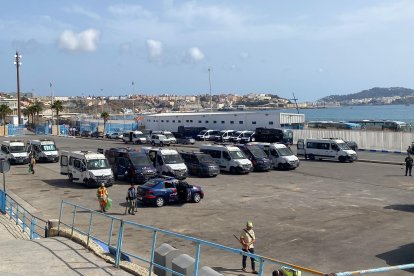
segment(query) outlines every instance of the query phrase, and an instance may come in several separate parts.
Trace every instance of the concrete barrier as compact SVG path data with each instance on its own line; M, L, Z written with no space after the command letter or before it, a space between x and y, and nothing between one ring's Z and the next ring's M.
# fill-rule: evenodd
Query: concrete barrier
M181 254L173 259L172 262L172 269L177 272L188 276L193 275L194 271L195 261L195 259L186 254ZM172 275L176 275L178 274L174 274Z
M211 268L206 266L202 267L199 271L198 276L222 276L224 275L217 272Z
M166 243L162 243L159 247L155 249L154 256L154 263L170 269L172 269L172 261L173 259L181 254L179 250ZM154 273L159 276L170 276L173 274L172 273L161 268L154 266Z

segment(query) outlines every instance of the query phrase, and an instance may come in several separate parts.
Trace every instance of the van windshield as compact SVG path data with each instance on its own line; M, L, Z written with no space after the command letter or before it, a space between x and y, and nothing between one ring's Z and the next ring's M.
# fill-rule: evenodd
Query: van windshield
M183 163L183 161L180 156L181 155L175 154L170 154L166 155L163 155L163 158L166 164L176 164Z
M43 151L56 151L56 148L54 144L49 144L51 145L41 145L42 152Z
M242 151L229 151L229 154L232 159L246 159L246 157Z
M147 156L145 155L140 155L136 154L138 155L130 155L130 159L133 165L137 166L138 165L143 166L147 166L151 165L151 164Z
M337 146L340 148L338 149L345 150L350 150L350 148L346 143L340 142L342 143L337 143Z
M249 145L251 146L246 146L247 148L254 157L259 158L263 158L267 157L264 151L259 147L254 145Z
M289 148L285 147L283 148L278 148L277 151L278 152L280 156L289 156L293 155L293 153Z
M26 147L24 146L10 146L10 152L13 153L19 153L26 152Z
M109 167L108 163L106 159L90 159L92 160L87 160L87 169L90 170L96 170L105 169L109 168Z
M213 163L215 162L213 158L209 155L199 155L197 156L199 161L203 163Z
M176 138L171 134L163 134L168 138Z

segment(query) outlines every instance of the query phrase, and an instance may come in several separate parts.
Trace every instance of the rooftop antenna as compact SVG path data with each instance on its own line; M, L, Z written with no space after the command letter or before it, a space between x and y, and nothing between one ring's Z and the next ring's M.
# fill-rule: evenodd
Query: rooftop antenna
M297 102L298 99L296 98L294 92L293 93L293 98L292 99L288 99L295 102L296 109L298 114L299 114L299 110Z

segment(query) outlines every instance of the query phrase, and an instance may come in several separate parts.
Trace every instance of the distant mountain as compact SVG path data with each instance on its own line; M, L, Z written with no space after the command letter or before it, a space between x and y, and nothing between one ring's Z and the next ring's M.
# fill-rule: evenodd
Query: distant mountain
M384 97L393 97L397 96L401 97L414 96L414 90L406 88L400 87L382 88L376 87L368 90L364 90L360 92L346 95L331 95L323 98L317 101L326 102L341 102L355 100L365 99L369 98L376 99Z

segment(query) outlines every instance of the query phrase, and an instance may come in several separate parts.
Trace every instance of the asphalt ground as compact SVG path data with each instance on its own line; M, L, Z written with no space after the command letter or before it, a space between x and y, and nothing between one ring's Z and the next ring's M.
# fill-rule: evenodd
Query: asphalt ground
M357 162L343 163L328 161L302 161L299 168L293 171L275 171L237 175L222 174L215 178L188 178L188 183L202 186L206 197L198 204L171 205L160 208L140 206L135 216L125 215L125 197L128 186L126 182L118 182L108 190L114 204L110 214L124 219L169 230L237 248L239 244L233 236L240 234L247 220L253 220L257 241L255 250L257 254L327 272L346 271L401 264L414 262L412 236L414 206L413 201L414 177L405 177L402 165ZM61 200L66 200L97 210L96 189L87 189L81 185L68 183L66 176L60 175L58 163L36 165L36 175L28 175L26 166L13 166L7 177L7 190L19 200L26 202L30 210L47 219L58 218ZM226 275L244 275L241 271L241 257L202 246L200 254L202 265L208 265ZM58 137L54 137L60 150L95 150L99 148L121 147L125 145L119 141ZM152 233L126 228L123 247L149 257ZM404 160L404 155L363 152L359 152L359 158L400 162ZM165 240L184 252L194 256L195 245L160 235L157 245ZM103 238L108 236L109 221L97 218L93 226L92 233ZM81 227L85 227L89 214L83 213L77 222ZM71 211L67 207L62 215L66 222L71 222ZM398 271L386 275L409 275L409 271ZM266 265L265 272L270 273L274 266ZM34 135L24 139L35 139ZM141 146L128 145L137 149Z

